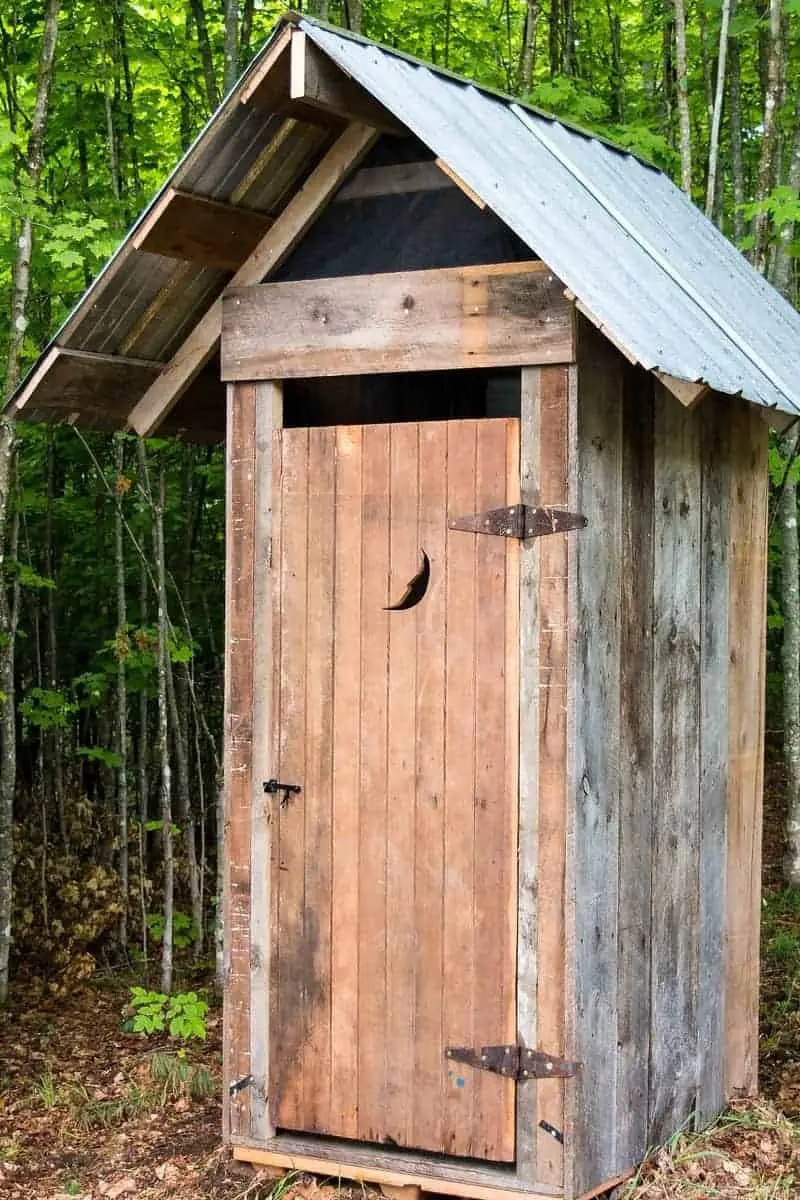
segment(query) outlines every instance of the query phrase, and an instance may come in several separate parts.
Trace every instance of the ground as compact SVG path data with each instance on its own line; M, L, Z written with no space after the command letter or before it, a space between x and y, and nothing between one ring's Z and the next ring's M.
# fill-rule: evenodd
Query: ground
M102 972L67 997L48 997L39 981L15 987L10 1007L0 1014L0 1195L6 1200L118 1200L121 1196L146 1200L268 1200L365 1200L369 1189L343 1189L308 1176L276 1182L226 1158L220 1143L221 1016L217 1008L208 1013L206 1042L183 1043L123 1032L128 992L119 979ZM779 868L782 853L779 768L768 769L766 801L762 997L761 1097L757 1103L733 1107L710 1132L678 1136L652 1156L637 1178L618 1192L618 1200L775 1200L800 1196L800 893L781 890Z

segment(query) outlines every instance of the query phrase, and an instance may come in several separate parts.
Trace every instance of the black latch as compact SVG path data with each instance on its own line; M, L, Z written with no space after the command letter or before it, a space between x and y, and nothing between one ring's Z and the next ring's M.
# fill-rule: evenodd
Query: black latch
M291 796L301 793L302 789L300 785L281 782L274 778L264 782L263 787L266 794L276 794L283 791L283 796L280 802L280 808L287 808Z
M582 1064L565 1060L549 1054L517 1045L483 1046L480 1051L471 1048L447 1047L446 1054L449 1059L523 1082L528 1079L554 1077L570 1077L575 1075Z
M447 526L453 530L523 539L538 537L583 528L588 524L587 517L552 507L536 507L523 504L519 504L460 517L450 518Z

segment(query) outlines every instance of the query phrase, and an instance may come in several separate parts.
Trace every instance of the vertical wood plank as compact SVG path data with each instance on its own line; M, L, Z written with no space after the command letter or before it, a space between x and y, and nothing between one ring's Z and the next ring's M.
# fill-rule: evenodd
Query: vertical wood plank
M415 927L414 880L416 769L416 651L418 607L389 613L388 666L388 709L386 857L386 918L387 922L385 1076L386 1109L384 1134L400 1145L408 1145L412 1122L411 1107L412 1099L406 1066L414 1058L414 1005ZM414 423L391 425L390 439L390 603L397 603L421 565L418 520L419 502L418 426Z
M705 1125L724 1107L725 975L724 937L726 872L728 719L728 519L730 484L730 425L727 412L728 402L712 395L703 401L699 411L702 442L701 584L700 729L700 823L699 940L698 1051L699 1083L696 1124Z
M278 890L272 996L271 1048L270 1059L278 1065L269 1101L274 1126L292 1129L303 1128L304 1096L303 1047L309 1034L309 1018L315 1002L314 963L316 929L314 913L306 913L305 880L305 803L308 798L304 789L298 804L297 797L284 806L273 804L273 812L278 812L279 850L276 875ZM307 429L285 429L282 436L281 494L281 599L283 610L293 612L293 619L283 624L280 651L280 701L277 778L302 784L305 777L308 564L308 516L309 442Z
M303 1042L304 1126L310 1132L330 1129L331 987L332 858L333 686L335 546L335 430L332 426L309 429L308 476L307 640L304 677L306 722L302 809L305 825L304 934L307 958L304 985L306 1035Z
M419 424L419 542L431 561L431 577L427 596L418 611L416 658L417 663L416 748L416 852L413 867L416 938L414 1075L417 1083L414 1096L412 1144L419 1145L427 1139L442 1146L445 1072L442 980L444 949L443 899L444 895L445 714L447 430L445 422L428 422Z
M509 780L506 768L506 721L514 722L516 709L506 714L506 558L518 555L518 545L503 538L476 536L474 540L475 562L475 613L474 664L475 668L474 777L472 785L474 957L472 1008L476 1045L515 1041L514 1003L516 980L512 966L515 956L515 926L509 926L508 914L516 891L516 847L511 837L510 821L517 806L516 778ZM472 1079L474 1133L473 1154L502 1161L514 1161L514 1082L479 1070ZM507 426L501 421L476 422L475 498L476 512L490 509L505 500L507 461Z
M273 815L269 801L263 790L263 782L274 774L272 734L274 638L272 599L274 557L272 551L273 525L273 433L282 426L282 387L281 383L265 382L255 386L255 474L253 656L254 666L251 817L251 865L250 950L251 972L250 1019L250 1072L253 1076L250 1136L263 1141L275 1133L268 1115L269 1075L269 980L271 949L271 873L268 868L272 858L271 836Z
M620 702L620 648L622 425L622 383L619 355L593 328L581 323L578 358L579 400L578 423L579 457L577 488L578 511L587 515L590 524L574 538L576 605L576 659L574 677L574 729L575 1015L576 1054L584 1065L576 1080L574 1103L579 1116L575 1131L574 1190L582 1193L615 1173L617 1157L617 978Z
M445 790L444 960L443 979L444 1028L447 1045L472 1046L477 1043L471 1002L475 969L473 893L474 851L473 822L475 675L474 642L476 615L475 583L476 539L449 530L447 549L447 594ZM474 423L451 422L448 428L448 512L454 514L475 512L476 433ZM445 1098L443 1150L450 1154L471 1155L473 1150L473 1110L475 1071L451 1069Z
M543 538L539 557L539 724L534 736L538 737L538 847L537 1028L539 1045L552 1053L564 1055L565 965L565 868L567 801L567 675L569 638L568 615L568 537L563 535ZM542 368L539 409L540 477L541 504L566 508L569 497L568 424L568 367ZM564 1131L564 1084L563 1080L543 1080L538 1083L536 1116L538 1136L537 1181L561 1187L563 1179L563 1147L543 1125Z
M359 874L361 647L362 504L361 489L363 428L355 426L336 428L336 577L333 736L333 822L331 980L331 1119L341 1136L355 1138L358 1131L358 1041L354 1033L358 1028L359 922Z
M654 707L653 747L652 998L649 1125L651 1142L660 1142L674 1132L690 1113L697 1091L697 1022L699 883L700 573L701 497L700 444L697 413L688 411L658 383L655 388L654 542L655 546L653 649Z
M362 505L364 563L370 563L361 580L362 596L360 774L361 799L359 857L359 928L360 932L358 1042L358 1116L359 1138L382 1142L385 1135L386 1090L384 1045L386 1030L386 938L387 932L386 879L387 695L387 677L388 605L389 547L390 427L368 426L363 430Z
M521 543L519 559L519 734L517 998L517 1032L522 1045L538 1047L537 1014L537 916L539 705L539 560L541 539L532 539ZM540 405L541 367L528 367L521 370L520 459L520 498L523 503L533 506L540 505ZM536 1181L538 1168L537 1083L517 1090L517 1123L516 1156L518 1173L528 1182Z
M618 924L618 1040L617 1167L624 1167L641 1161L648 1148L648 1112L651 999L650 990L651 858L653 791L652 737L653 725L653 673L652 650L653 595L653 496L654 447L653 380L649 374L626 363L623 368L622 560L621 581L620 800Z
M253 604L255 509L255 385L244 384L228 387L227 432L226 559L225 742L224 746L225 802L224 934L225 992L223 1047L224 1078L227 1084L250 1074L250 891L252 771L251 762L253 707ZM231 1099L226 1086L225 1133L229 1140L248 1135L250 1127L250 1089L242 1089Z
M728 752L729 756L726 963L726 1061L725 1066L726 1094L753 1094L757 1088L759 937L760 920L760 879L764 705L767 521L766 426L758 412L741 402L730 416L732 450L729 501L729 597Z

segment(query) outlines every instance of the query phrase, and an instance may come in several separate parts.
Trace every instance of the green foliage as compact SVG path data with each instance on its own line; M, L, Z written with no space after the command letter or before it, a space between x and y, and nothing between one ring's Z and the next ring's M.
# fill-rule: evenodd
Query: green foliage
M131 989L130 1005L133 1010L132 1031L147 1035L168 1032L171 1037L183 1039L197 1038L205 1041L206 1035L205 1017L209 1006L195 991L173 993L172 997L159 992L150 991L138 986Z
M193 924L191 917L182 911L176 910L173 914L172 930L173 934L173 946L177 949L184 949L198 939L200 933ZM158 945L163 941L165 923L163 912L149 912L146 917L149 938ZM148 822L146 828L161 830L163 824L159 821ZM173 826L173 833L179 832L177 826Z
M67 699L64 693L56 690L32 687L19 705L20 714L29 725L45 730L65 727L71 716L78 711L78 706Z

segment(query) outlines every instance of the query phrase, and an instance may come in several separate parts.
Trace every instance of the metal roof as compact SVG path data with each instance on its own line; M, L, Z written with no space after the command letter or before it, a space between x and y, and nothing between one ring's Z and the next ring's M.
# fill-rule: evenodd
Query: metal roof
M714 388L795 415L800 414L800 385L793 369L800 358L800 316L663 173L587 134L383 48L305 18L299 23L309 38L442 158L568 286L592 320L641 365Z
M340 130L301 111L288 116L279 103L288 88L288 25L297 27L451 169L566 284L579 306L631 359L653 369L795 415L800 414L800 389L792 371L800 356L800 317L666 176L629 153L526 106L314 19L285 17L50 344L10 404L30 419L74 419L101 427L118 427L226 286L234 272L207 255L205 261L174 257L151 234L163 216L159 206L176 190L190 202L222 202L274 221L336 139ZM211 365L198 376L163 427L171 430L202 425L213 438L222 433L223 389Z

